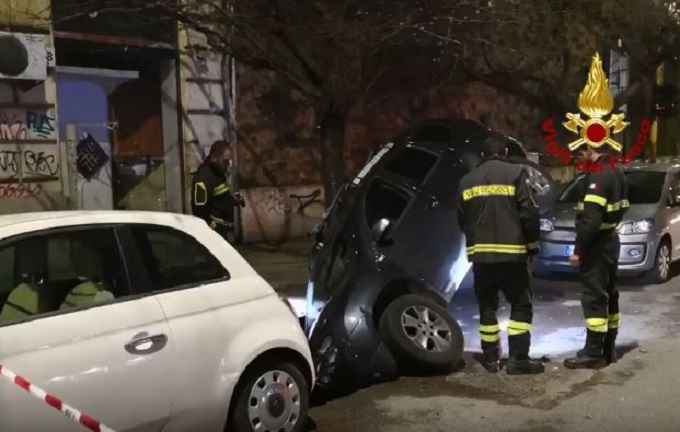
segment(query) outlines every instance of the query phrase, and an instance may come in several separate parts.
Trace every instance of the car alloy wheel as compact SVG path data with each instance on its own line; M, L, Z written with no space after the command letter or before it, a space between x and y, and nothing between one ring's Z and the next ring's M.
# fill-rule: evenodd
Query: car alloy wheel
M410 340L418 347L427 351L442 352L448 350L451 344L451 332L447 323L440 315L426 307L421 305L415 305L407 307L403 312L401 318L402 328Z
M278 432L282 431L289 432L293 431L300 418L300 389L294 378L286 372L278 370L273 370L265 373L258 378L250 390L248 408L248 416L253 431L272 431Z
M657 259L657 266L659 278L660 280L665 281L668 277L670 270L670 250L667 244L663 243L659 248Z

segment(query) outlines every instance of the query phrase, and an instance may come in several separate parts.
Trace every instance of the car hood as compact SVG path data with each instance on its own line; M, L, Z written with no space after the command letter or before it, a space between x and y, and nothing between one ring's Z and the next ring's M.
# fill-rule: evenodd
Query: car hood
M576 203L565 204L567 203L558 203L553 206L552 211L546 215L551 219L555 227L573 228L575 224L576 210ZM629 222L641 220L647 218L654 218L657 210L657 204L632 204L624 215L622 222Z

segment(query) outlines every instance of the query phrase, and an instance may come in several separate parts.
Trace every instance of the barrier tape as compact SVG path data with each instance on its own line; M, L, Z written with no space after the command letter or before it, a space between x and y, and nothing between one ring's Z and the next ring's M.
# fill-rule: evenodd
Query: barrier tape
M104 425L95 419L64 403L59 399L47 393L47 392L31 383L23 377L17 375L11 371L0 365L0 375L38 399L55 409L61 412L72 420L80 424L91 431L96 432L115 432L114 430Z

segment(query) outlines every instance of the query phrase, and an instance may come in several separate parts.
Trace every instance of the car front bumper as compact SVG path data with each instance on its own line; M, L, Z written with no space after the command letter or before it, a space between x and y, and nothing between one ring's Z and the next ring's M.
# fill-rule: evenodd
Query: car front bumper
M632 235L620 235L620 251L618 271L619 276L631 276L638 275L653 268L658 241L658 236L647 234L634 234ZM569 260L575 241L575 233L571 231L556 232L554 231L540 241L540 253L534 261L533 270L538 273L577 273L577 269L570 266Z

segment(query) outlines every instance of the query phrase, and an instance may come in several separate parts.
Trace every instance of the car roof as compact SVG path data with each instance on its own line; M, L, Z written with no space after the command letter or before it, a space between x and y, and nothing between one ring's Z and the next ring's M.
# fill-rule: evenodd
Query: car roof
M662 163L641 163L627 166L623 169L627 172L635 171L658 172L663 172L674 171L680 168L680 163L660 162Z
M127 211L99 210L97 211L54 211L21 213L0 215L0 228L4 228L17 225L30 224L34 224L38 222L45 222L49 224L60 225L85 224L92 223L151 223L172 226L180 225L198 219L193 216L174 213L143 211Z

